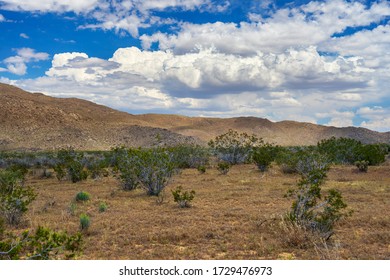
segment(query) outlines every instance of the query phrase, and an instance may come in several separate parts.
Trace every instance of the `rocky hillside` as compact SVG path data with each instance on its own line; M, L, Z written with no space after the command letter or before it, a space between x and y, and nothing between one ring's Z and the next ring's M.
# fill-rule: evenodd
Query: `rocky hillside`
M390 142L390 133L381 133L362 128L339 128L322 126L313 124L288 121L274 123L266 119L251 117L230 118L226 119L214 118L189 117L174 115L159 115L155 114L135 115L117 111L88 101L72 98L56 98L37 93L29 93L10 85L0 84L0 150L19 149L56 149L62 147L71 146L77 149L108 149L118 145L139 146L172 145L180 143L194 143L205 144L209 140L220 134L224 133L229 129L255 134L269 142L282 145L306 145L315 144L320 140L334 136L354 138L366 143L381 142Z

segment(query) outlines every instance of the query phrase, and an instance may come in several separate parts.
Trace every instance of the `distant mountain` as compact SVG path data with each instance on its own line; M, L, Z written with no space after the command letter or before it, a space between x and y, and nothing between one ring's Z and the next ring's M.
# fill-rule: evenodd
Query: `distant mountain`
M390 133L381 133L362 128L351 127L339 128L290 121L272 122L266 119L251 117L226 118L214 118L188 117L176 115L162 115L156 114L134 115L122 112L84 100L73 98L56 98L37 93L29 93L13 86L0 83L0 150L31 149L41 149L45 150L71 146L77 149L95 150L106 149L119 145L138 146L172 145L180 143L196 143L203 144L230 129L257 135L266 141L282 145L305 145L316 144L319 140L329 138L333 136L354 138L365 143L390 142Z

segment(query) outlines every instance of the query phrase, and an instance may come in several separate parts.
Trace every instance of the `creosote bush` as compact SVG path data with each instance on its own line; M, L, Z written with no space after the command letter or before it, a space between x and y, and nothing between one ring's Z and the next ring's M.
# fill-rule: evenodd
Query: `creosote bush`
M252 152L252 157L251 155L252 160L256 165L261 172L263 172L267 171L272 162L276 159L279 149L278 147L268 143L262 146L254 148Z
M8 224L15 225L19 224L21 220L22 216L28 209L29 204L36 198L36 194L32 188L24 186L24 174L17 171L0 171L0 214Z
M175 202L177 202L180 208L187 208L191 207L191 206L190 202L194 199L195 195L195 191L193 190L189 191L191 192L185 191L183 193L183 189L182 186L178 186L175 190L172 190L172 194Z
M212 153L220 160L225 161L233 165L237 164L250 162L251 158L251 154L254 148L262 146L264 142L261 138L259 138L254 135L249 135L246 133L240 133L240 134L236 131L230 129L227 133L218 136L213 140L209 141L208 145L211 149Z
M147 149L131 149L121 148L117 149L116 162L117 166L116 168L119 172L119 178L121 181L124 189L129 190L135 189L139 186L143 187L146 191L148 195L158 196L168 183L175 170L175 164L172 159L172 154L166 149L158 147L159 148Z
M369 162L365 160L361 160L363 161L357 161L355 162L355 166L357 167L360 172L368 172L368 170Z
M296 189L290 190L288 193L289 196L294 198L291 209L287 216L290 221L320 234L326 240L330 238L333 233L334 224L341 218L349 214L344 211L347 206L342 197L341 193L337 190L333 189L329 190L325 197L321 192L321 187L327 176L327 172L329 168L329 164L324 156L316 153L308 153L300 159L297 165L297 171L301 174L301 178Z
M56 172L56 176L58 180L62 180L68 177L73 183L80 182L78 181L86 180L88 176L88 172L86 169L86 161L83 152L78 152L72 149L63 149L57 152L57 159L58 163L53 167L55 172Z

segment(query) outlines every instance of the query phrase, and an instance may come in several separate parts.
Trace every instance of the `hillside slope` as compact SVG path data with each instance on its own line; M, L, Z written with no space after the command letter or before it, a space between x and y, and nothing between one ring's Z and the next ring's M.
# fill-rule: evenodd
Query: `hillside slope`
M305 145L316 144L319 140L329 138L333 136L355 138L365 143L390 142L390 133L381 133L362 128L349 127L344 129L290 121L272 122L266 119L251 117L225 118L214 118L188 117L176 115L162 115L156 114L134 115L114 110L110 108L87 101L74 98L56 98L37 93L29 93L13 86L0 83L0 150L17 149L56 149L62 147L71 146L77 149L107 149L119 145L136 146L173 145L179 143L196 143L203 144L218 135L224 133L229 129L258 135L268 142L283 145Z

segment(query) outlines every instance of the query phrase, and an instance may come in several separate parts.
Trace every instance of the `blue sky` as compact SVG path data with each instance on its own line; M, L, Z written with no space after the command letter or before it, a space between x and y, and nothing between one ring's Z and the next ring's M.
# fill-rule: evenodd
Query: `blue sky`
M249 116L264 117L274 121L293 120L336 126L358 126L380 131L390 131L390 1L352 1L336 0L320 1L154 0L55 0L0 0L0 82L12 84L33 92L39 92L58 97L78 97L132 113L171 113L192 116L230 117L237 116Z

